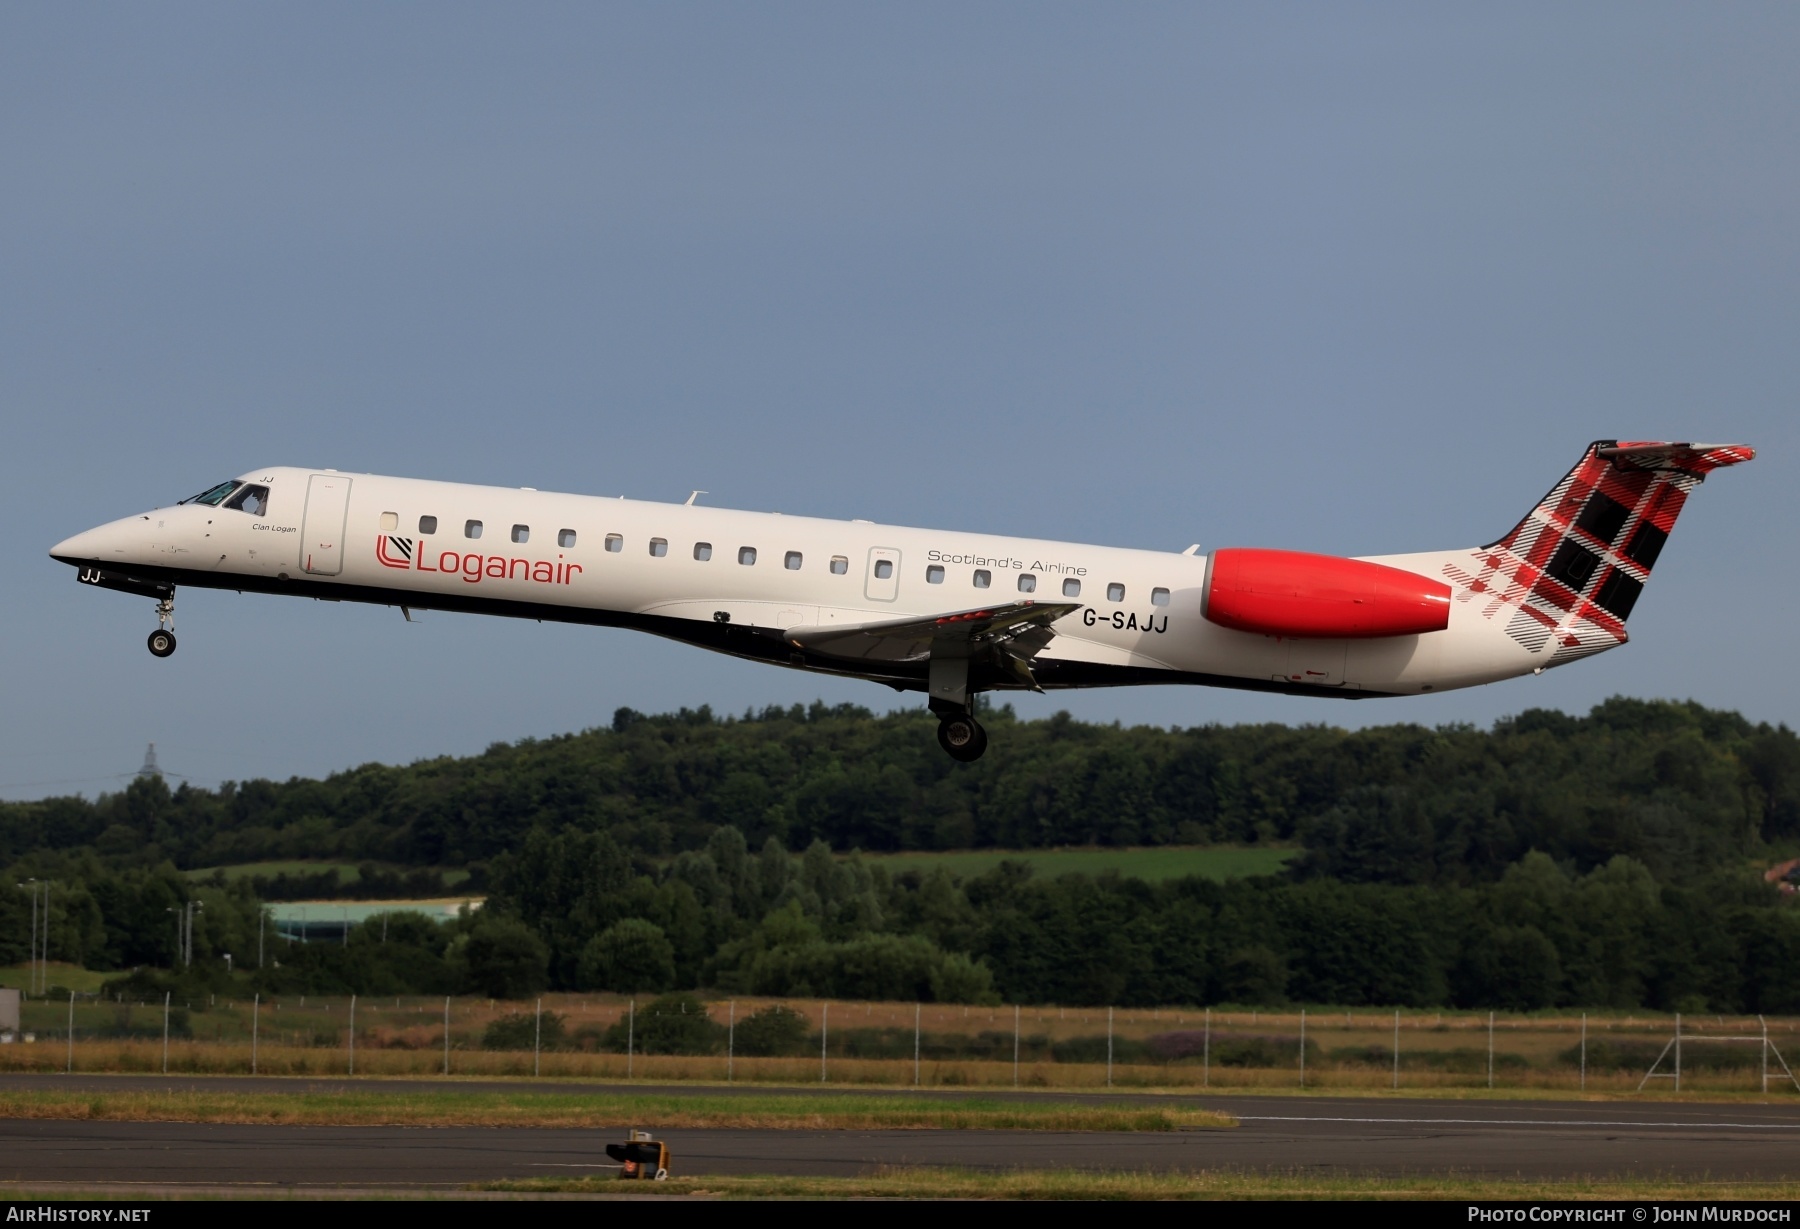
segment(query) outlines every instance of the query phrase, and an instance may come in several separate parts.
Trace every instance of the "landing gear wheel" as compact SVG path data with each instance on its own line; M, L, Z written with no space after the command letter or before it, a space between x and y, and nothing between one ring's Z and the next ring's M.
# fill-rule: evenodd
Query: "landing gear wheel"
M972 762L980 758L986 750L988 740L985 730L972 716L960 715L946 718L940 722L937 733L939 743L946 753L959 762Z
M159 658L165 658L173 654L176 648L176 638L171 631L159 629L150 634L148 638L148 647L151 654Z

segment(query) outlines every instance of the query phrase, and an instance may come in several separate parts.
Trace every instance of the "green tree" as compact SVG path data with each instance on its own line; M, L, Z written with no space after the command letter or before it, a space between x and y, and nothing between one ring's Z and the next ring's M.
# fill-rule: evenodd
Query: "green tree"
M519 999L542 991L548 984L548 949L542 940L523 923L515 919L484 916L473 925L457 952L468 990L496 999Z
M584 988L610 990L626 993L666 990L675 980L675 952L659 925L641 918L628 918L607 928L585 946L580 956L580 978Z

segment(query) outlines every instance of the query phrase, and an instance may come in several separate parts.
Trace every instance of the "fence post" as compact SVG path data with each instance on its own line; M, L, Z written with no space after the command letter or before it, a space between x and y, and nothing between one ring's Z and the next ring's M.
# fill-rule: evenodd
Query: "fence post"
M348 1074L354 1076L354 1053L356 995L352 994L350 1001L348 1016Z
M1675 1078L1675 1091L1679 1094L1681 1077L1681 1012L1675 1012L1675 1066L1674 1070Z
M1305 1088L1305 1047L1306 1013L1303 1007L1300 1012L1299 1037L1299 1082L1301 1087Z
M451 998L447 995L444 1002L444 1067L443 1072L446 1077L450 1075L450 1016Z
M542 1002L540 996L536 1001L534 1035L534 1078L541 1075L541 1034Z
M1587 1035L1587 1014L1584 1010L1581 1019L1580 1064L1580 1090L1585 1091Z
M1113 1044L1114 1022L1114 1009L1109 1006L1107 1021L1107 1057L1106 1080L1107 1086L1111 1087L1113 1083Z
M1494 1012L1490 1011L1488 1024L1487 1087L1491 1090L1494 1085Z
M1768 1051L1768 1031L1765 1017L1759 1013L1759 1022L1761 1026L1761 1077L1762 1091L1766 1095L1767 1091L1768 1069L1767 1063Z
M633 1077L634 1063L635 1004L635 997L629 1000L628 1031L628 1058L627 1079L629 1080Z
M1206 1007L1205 1012L1205 1022L1203 1036L1203 1086L1210 1086L1210 1007Z
M66 1073L72 1073L73 1065L73 1040L75 995L73 990L70 990L67 1038L67 1050Z
M258 1060L258 1039L260 1012L260 995L258 991L253 1000L252 1041L252 1075L257 1074Z
M825 1083L827 1078L828 1015L829 1002L822 1002L821 1036L821 1069L820 1082Z
M165 1000L162 1067L163 1074L167 1074L168 1069L170 999L170 992L165 991Z
M733 1078L735 1038L735 1000L729 1002L727 1082L732 1082Z
M1394 1055L1392 1089L1397 1090L1400 1067L1400 1011L1396 1008L1394 1020Z
M1015 1020L1013 1058L1013 1083L1016 1088L1019 1084L1020 1034L1020 1006L1015 1003Z
M921 1004L915 1002L915 1022L914 1087L919 1086L921 1078Z

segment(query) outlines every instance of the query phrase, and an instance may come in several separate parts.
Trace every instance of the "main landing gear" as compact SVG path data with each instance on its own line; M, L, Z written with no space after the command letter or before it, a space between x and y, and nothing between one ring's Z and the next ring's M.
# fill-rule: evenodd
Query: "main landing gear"
M988 739L985 731L973 715L973 695L968 686L970 663L967 645L946 642L935 646L929 659L927 689L929 710L939 718L938 740L944 751L957 761L967 763L979 759L986 750Z
M937 733L939 743L946 753L959 762L972 762L980 758L987 748L988 738L984 729L972 715L965 713L942 717Z
M160 627L150 634L147 642L150 653L159 658L165 658L173 654L177 644L173 629L174 594L172 588L166 597L159 599L155 607Z

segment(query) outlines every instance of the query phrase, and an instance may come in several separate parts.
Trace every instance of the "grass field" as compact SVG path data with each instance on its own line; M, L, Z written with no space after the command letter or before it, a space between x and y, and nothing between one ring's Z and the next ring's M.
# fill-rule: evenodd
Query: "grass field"
M120 974L91 971L75 965L52 961L46 965L47 979L45 985L73 990L82 995L90 995L98 992L103 981ZM32 975L27 965L0 966L0 988L25 989Z
M1129 1173L1113 1171L1027 1170L1000 1172L923 1167L887 1170L853 1178L830 1178L745 1175L673 1178L663 1182L623 1182L611 1177L547 1178L472 1184L472 1190L523 1193L593 1193L638 1196L798 1199L895 1198L1151 1200L1426 1200L1465 1201L1522 1200L1642 1201L1747 1200L1790 1201L1800 1197L1800 1182L1744 1182L1646 1178L1546 1181L1448 1176L1367 1177L1204 1171L1185 1173Z
M374 1085L351 1092L283 1092L252 1094L187 1090L66 1093L53 1090L0 1090L0 1118L202 1122L244 1124L569 1127L594 1128L630 1124L656 1129L874 1129L1104 1131L1159 1132L1236 1126L1230 1115L1182 1107L961 1100L950 1102L902 1095L832 1096L773 1093L744 1096L673 1096L648 1090L640 1094L529 1094L472 1087L467 1091L393 1091Z
M1298 852L1297 848L1206 846L1166 846L1139 848L1075 848L863 854L864 858L895 872L910 870L927 871L938 866L963 879L978 875L1006 860L1028 863L1038 877L1049 878L1074 873L1097 875L1111 871L1124 877L1155 881L1196 875L1217 881L1278 873Z

